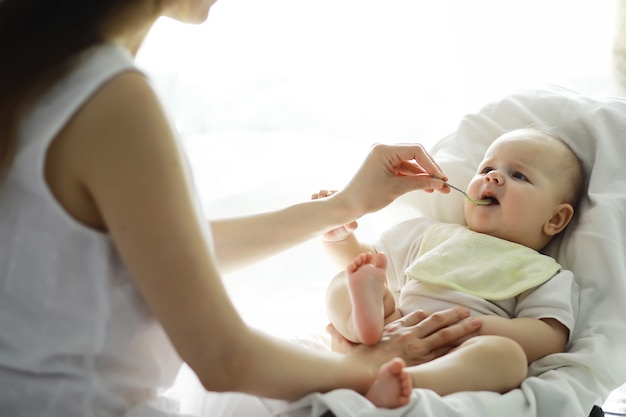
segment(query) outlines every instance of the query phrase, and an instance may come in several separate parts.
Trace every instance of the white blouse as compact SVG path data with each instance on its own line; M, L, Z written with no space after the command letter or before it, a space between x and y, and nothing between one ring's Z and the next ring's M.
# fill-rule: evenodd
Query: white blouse
M73 71L37 103L20 130L17 155L0 190L0 416L57 417L104 417L125 415L162 415L145 404L169 404L158 398L164 389L171 386L181 365L181 361L162 328L144 304L108 235L84 226L67 214L54 198L44 179L45 154L52 140L72 116L99 87L121 72L137 70L130 55L120 48L110 45L99 45L84 53Z

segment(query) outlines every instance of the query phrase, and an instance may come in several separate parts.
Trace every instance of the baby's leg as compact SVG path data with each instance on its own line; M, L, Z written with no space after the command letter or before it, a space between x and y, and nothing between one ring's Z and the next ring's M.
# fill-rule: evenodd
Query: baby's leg
M386 275L385 270L387 263L385 255L379 254L374 258L374 254L366 253L358 256L346 269L348 285L352 307L352 322L355 331L362 343L370 345L374 344L380 340L384 324L384 311L383 298L386 285ZM375 264L370 263L374 260Z
M423 364L407 368L415 388L425 388L433 390L442 396L456 392L465 391L478 391L483 390L504 393L520 386L527 374L527 358L521 347L514 340L500 336L478 336L468 340L446 355Z
M370 253L359 254L346 269L345 273L335 277L328 289L327 296L328 314L335 328L345 337L352 342L368 344L375 344L381 337L386 315L390 315L396 310L392 295L386 285L386 275L385 270L387 263L387 257L381 253L374 255Z
M401 359L397 358L391 360L383 365L380 369L376 379L365 396L374 404L378 407L387 408L395 408L408 404L412 390L411 379L405 368L405 364Z

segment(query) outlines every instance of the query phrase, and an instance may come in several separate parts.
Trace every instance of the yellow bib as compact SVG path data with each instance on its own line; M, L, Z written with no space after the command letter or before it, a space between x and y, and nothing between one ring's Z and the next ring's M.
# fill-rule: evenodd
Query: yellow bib
M547 281L562 268L554 259L525 246L488 235L471 231L467 227L454 224L435 224L426 232L419 250L417 259L404 271L408 277L421 282L443 286L489 300L501 300L513 297L527 290L535 287Z

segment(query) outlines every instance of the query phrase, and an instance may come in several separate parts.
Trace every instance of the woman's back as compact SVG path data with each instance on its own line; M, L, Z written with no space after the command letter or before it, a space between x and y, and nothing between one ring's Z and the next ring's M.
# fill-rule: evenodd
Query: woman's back
M170 386L181 363L164 332L142 301L108 235L86 226L74 219L56 199L46 180L45 167L47 152L53 140L68 121L101 86L119 73L134 69L131 57L115 46L103 45L88 51L73 72L41 99L27 116L20 131L16 156L0 189L0 327L0 400L2 415L21 416L100 416L117 415L134 405L155 397L159 387Z

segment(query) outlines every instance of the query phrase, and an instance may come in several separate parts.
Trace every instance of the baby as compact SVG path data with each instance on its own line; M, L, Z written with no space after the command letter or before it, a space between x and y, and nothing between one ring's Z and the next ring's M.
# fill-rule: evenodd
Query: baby
M380 339L384 325L415 309L435 311L455 305L467 306L483 322L479 335L464 342L445 355L426 363L398 370L398 364L384 373L366 396L377 405L392 408L406 404L410 387L431 389L441 395L462 391L489 390L503 393L517 387L526 377L528 364L549 354L563 351L573 328L578 292L572 273L563 269L555 260L539 252L571 222L583 182L582 166L573 151L559 138L546 130L528 127L511 131L496 139L488 149L466 191L473 199L489 199L490 205L476 205L466 199L464 206L465 226L435 223L426 219L413 219L387 231L376 246L360 243L352 232L354 224L332 230L324 235L324 244L336 261L349 266L332 280L327 293L327 305L330 321L338 332L352 342L373 345ZM402 287L398 303L388 286L392 279ZM320 192L314 198L324 197L329 193Z

